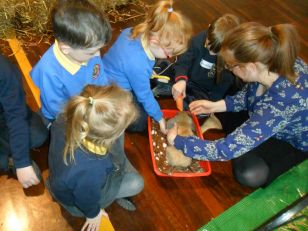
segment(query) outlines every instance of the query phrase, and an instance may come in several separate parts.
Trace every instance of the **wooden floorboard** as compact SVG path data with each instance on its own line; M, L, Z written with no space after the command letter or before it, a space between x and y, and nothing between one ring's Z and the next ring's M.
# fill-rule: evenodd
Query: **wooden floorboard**
M138 209L134 212L125 211L116 204L112 204L107 210L114 227L118 231L193 231L197 229L219 215L253 191L248 188L239 185L233 178L230 161L222 163L216 162L212 163L212 173L209 177L187 178L181 178L159 177L154 173L150 155L149 143L146 135L127 133L125 139L125 147L128 158L143 176L145 181L145 189L133 199ZM192 20L195 33L206 28L213 19L224 13L233 13L248 21L257 21L267 25L282 23L293 23L297 28L301 37L301 57L308 63L308 20L307 16L308 8L308 1L297 0L184 0L177 0L173 9L179 9ZM27 190L22 189L16 179L2 174L0 178L0 231L22 230L27 231L57 231L80 230L84 220L80 218L74 218L61 208L50 196L42 183L37 186ZM33 157L41 169L45 180L48 175L47 157L48 147L48 141L43 147L32 152ZM50 44L42 43L37 46L24 46L29 62L34 65ZM0 39L1 52L13 62L17 63L6 42ZM166 99L159 99L162 108L175 108L174 102ZM113 41L120 30L128 25L113 25L114 30ZM220 138L220 133L208 133L207 138ZM31 104L31 94L25 85L28 103ZM148 3L155 2L148 0Z

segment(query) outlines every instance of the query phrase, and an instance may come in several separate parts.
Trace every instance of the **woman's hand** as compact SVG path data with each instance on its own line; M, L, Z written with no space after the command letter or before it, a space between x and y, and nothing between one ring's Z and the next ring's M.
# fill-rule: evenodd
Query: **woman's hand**
M174 100L177 100L178 97L182 95L183 98L187 97L186 96L186 82L185 80L181 80L179 81L173 85L172 89L172 93Z
M174 141L177 135L177 131L178 131L176 122L172 128L168 130L167 136L167 140L170 145L174 145Z
M160 129L163 134L167 134L166 122L164 118L162 118L159 122Z
M222 112L226 111L226 105L224 100L219 100L221 101L214 102L207 100L196 100L198 101L193 101L193 102L189 104L189 108L192 113L197 115L202 114L210 114L216 112Z
M96 217L92 218L86 218L86 221L83 226L81 230L82 231L99 231L100 226L101 222L102 216L106 216L109 220L109 217L107 213L106 213L104 209L101 209L99 213Z

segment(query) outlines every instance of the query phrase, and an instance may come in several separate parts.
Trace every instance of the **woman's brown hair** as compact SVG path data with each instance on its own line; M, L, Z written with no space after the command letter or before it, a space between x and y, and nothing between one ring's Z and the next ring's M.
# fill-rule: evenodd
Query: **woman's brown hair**
M298 55L299 45L299 38L296 30L294 26L290 24L281 24L269 27L264 26L258 23L250 22L241 25L230 32L226 37L222 45L221 55L226 59L240 63L259 62L266 65L269 71L274 72L286 77L290 82L294 83L296 76L293 66Z

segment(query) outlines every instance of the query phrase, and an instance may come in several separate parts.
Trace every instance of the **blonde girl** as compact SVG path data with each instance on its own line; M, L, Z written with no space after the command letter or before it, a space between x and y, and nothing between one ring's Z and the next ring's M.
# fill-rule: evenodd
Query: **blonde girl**
M87 85L83 90L80 95L74 97L68 102L64 113L59 116L52 125L51 130L51 137L49 155L49 164L50 174L46 184L52 196L57 201L74 216L86 217L86 221L82 230L98 230L102 216L108 216L104 209L120 196L132 196L138 194L144 186L135 183L133 178L125 178L126 172L121 167L114 165L112 145L121 136L128 125L136 119L137 113L131 94L114 85L104 87L92 85Z
M146 123L148 115L158 122L159 122L161 131L165 133L166 131L165 121L158 103L155 99L150 86L150 79L153 69L155 63L155 59L166 58L179 55L186 51L192 31L190 22L186 17L175 9L173 5L173 1L159 1L150 9L144 21L133 28L128 28L122 31L114 44L104 56L103 61L105 66L105 70L110 81L116 83L121 87L133 93L135 99L139 106L140 113L140 117L133 125L129 127L129 131L136 131L141 132L146 130Z

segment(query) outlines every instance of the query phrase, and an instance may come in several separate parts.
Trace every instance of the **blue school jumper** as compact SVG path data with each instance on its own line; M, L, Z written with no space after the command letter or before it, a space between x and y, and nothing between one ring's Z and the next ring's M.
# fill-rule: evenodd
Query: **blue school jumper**
M133 39L130 38L131 28L127 28L119 36L116 41L103 58L104 66L108 79L117 84L124 89L131 91L136 96L137 100L143 107L147 114L152 117L158 122L162 117L162 113L160 107L151 90L150 80L155 62L155 58L149 56L145 50L144 44L142 44L141 38Z
M107 85L107 80L103 68L102 60L100 56L96 56L90 59L87 63L80 65L74 63L67 58L59 49L57 41L56 40L55 44L48 49L37 64L35 65L30 74L35 84L40 90L40 96L42 107L41 109L43 114L47 119L52 120L61 112L65 104L71 97L79 94L85 86L89 84L100 85Z

